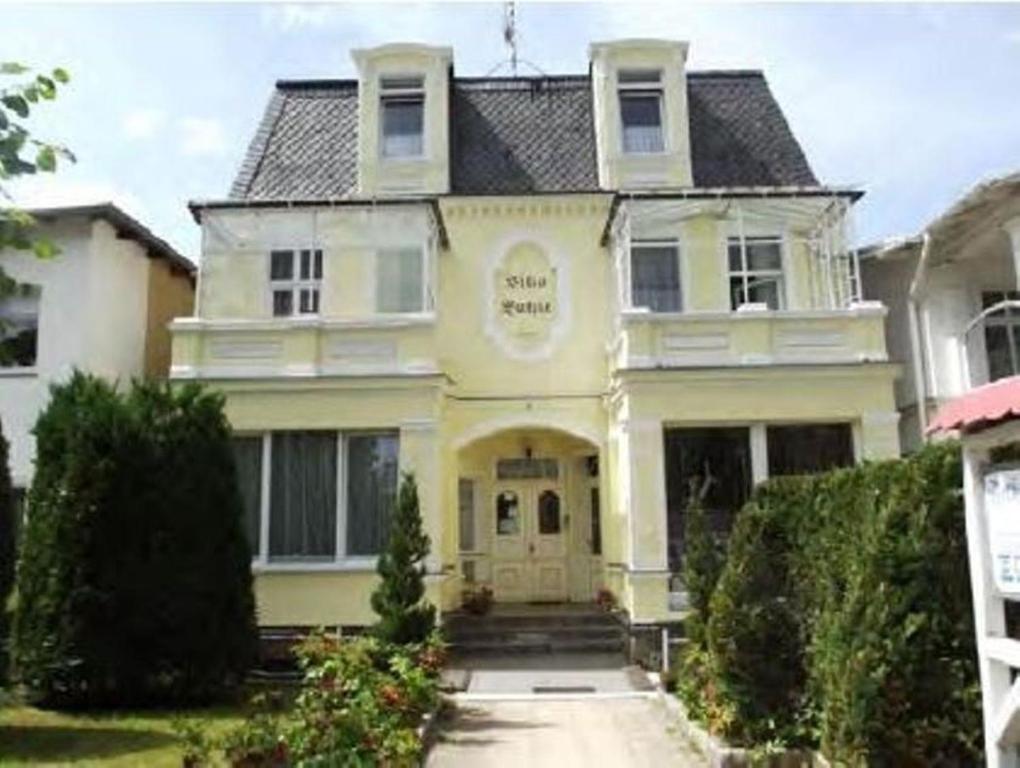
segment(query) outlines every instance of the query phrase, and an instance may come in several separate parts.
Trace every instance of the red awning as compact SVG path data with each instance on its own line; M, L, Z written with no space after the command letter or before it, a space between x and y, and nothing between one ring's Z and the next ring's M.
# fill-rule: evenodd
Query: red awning
M1020 417L1020 376L1013 376L977 388L947 403L940 408L927 430L928 435L940 431L958 430L969 431L990 426L1007 419Z

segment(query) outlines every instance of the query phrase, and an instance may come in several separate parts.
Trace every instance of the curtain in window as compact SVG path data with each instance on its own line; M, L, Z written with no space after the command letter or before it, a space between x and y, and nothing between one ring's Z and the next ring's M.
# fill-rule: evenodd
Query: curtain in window
M336 554L337 432L276 432L272 436L269 559L333 559Z
M632 246L631 261L632 304L636 307L645 307L657 312L675 312L681 309L678 257L676 248L667 246Z
M347 438L346 463L347 483L347 555L375 555L381 552L388 537L391 516L396 497L399 453L399 439L397 434L378 434L374 435L352 435Z
M422 311L423 285L423 251L419 248L402 248L379 251L377 258L377 307L380 312L396 313Z
M247 436L233 438L233 445L238 487L241 493L243 508L243 524L253 557L260 552L260 519L262 484L262 436Z
M419 99L404 99L400 100L386 99L383 103L383 154L387 157L416 157L423 154L423 101Z
M661 123L660 96L656 93L643 93L637 94L621 95L620 104L623 129L623 143L625 152L642 153L660 152L664 149Z

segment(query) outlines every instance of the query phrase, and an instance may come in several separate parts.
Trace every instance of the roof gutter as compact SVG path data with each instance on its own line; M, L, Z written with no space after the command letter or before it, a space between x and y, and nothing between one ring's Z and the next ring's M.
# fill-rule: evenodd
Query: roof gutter
M196 223L201 223L201 213L205 210L284 209L303 208L369 208L407 205L418 206L425 205L429 206L435 219L439 234L440 243L444 249L449 247L449 238L438 199L434 197L419 197L315 199L241 200L189 201L188 208Z
M930 229L926 229L922 235L922 245L917 267L908 291L908 316L911 345L914 351L913 364L913 378L918 410L918 419L921 441L925 441L927 430L927 376L925 360L925 350L921 328L921 304L926 286L930 261L931 241Z

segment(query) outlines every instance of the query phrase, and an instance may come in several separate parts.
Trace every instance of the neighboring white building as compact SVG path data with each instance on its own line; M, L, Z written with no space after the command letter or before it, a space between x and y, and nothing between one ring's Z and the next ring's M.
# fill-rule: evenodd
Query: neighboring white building
M192 314L195 265L133 218L111 204L33 210L40 233L60 248L58 257L42 261L29 252L0 251L3 270L27 289L0 301L0 315L4 320L0 334L0 422L11 447L11 469L16 489L25 487L31 478L35 447L31 429L48 399L48 388L76 368L114 380L127 381L134 377L165 377L169 368L170 340L167 323L176 316Z
M912 451L922 444L927 423L938 405L984 383L1020 373L1020 172L980 183L916 236L872 247L861 254L864 297L882 301L889 309L886 328L889 357L904 364L904 374L895 387L900 414L901 443L905 451Z

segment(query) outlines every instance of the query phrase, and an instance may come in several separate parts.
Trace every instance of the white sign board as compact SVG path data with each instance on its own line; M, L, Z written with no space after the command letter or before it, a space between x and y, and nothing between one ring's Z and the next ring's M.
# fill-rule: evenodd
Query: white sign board
M1020 597L1020 469L1004 469L987 473L984 478L984 507L987 517L990 553L996 587L1004 595Z

